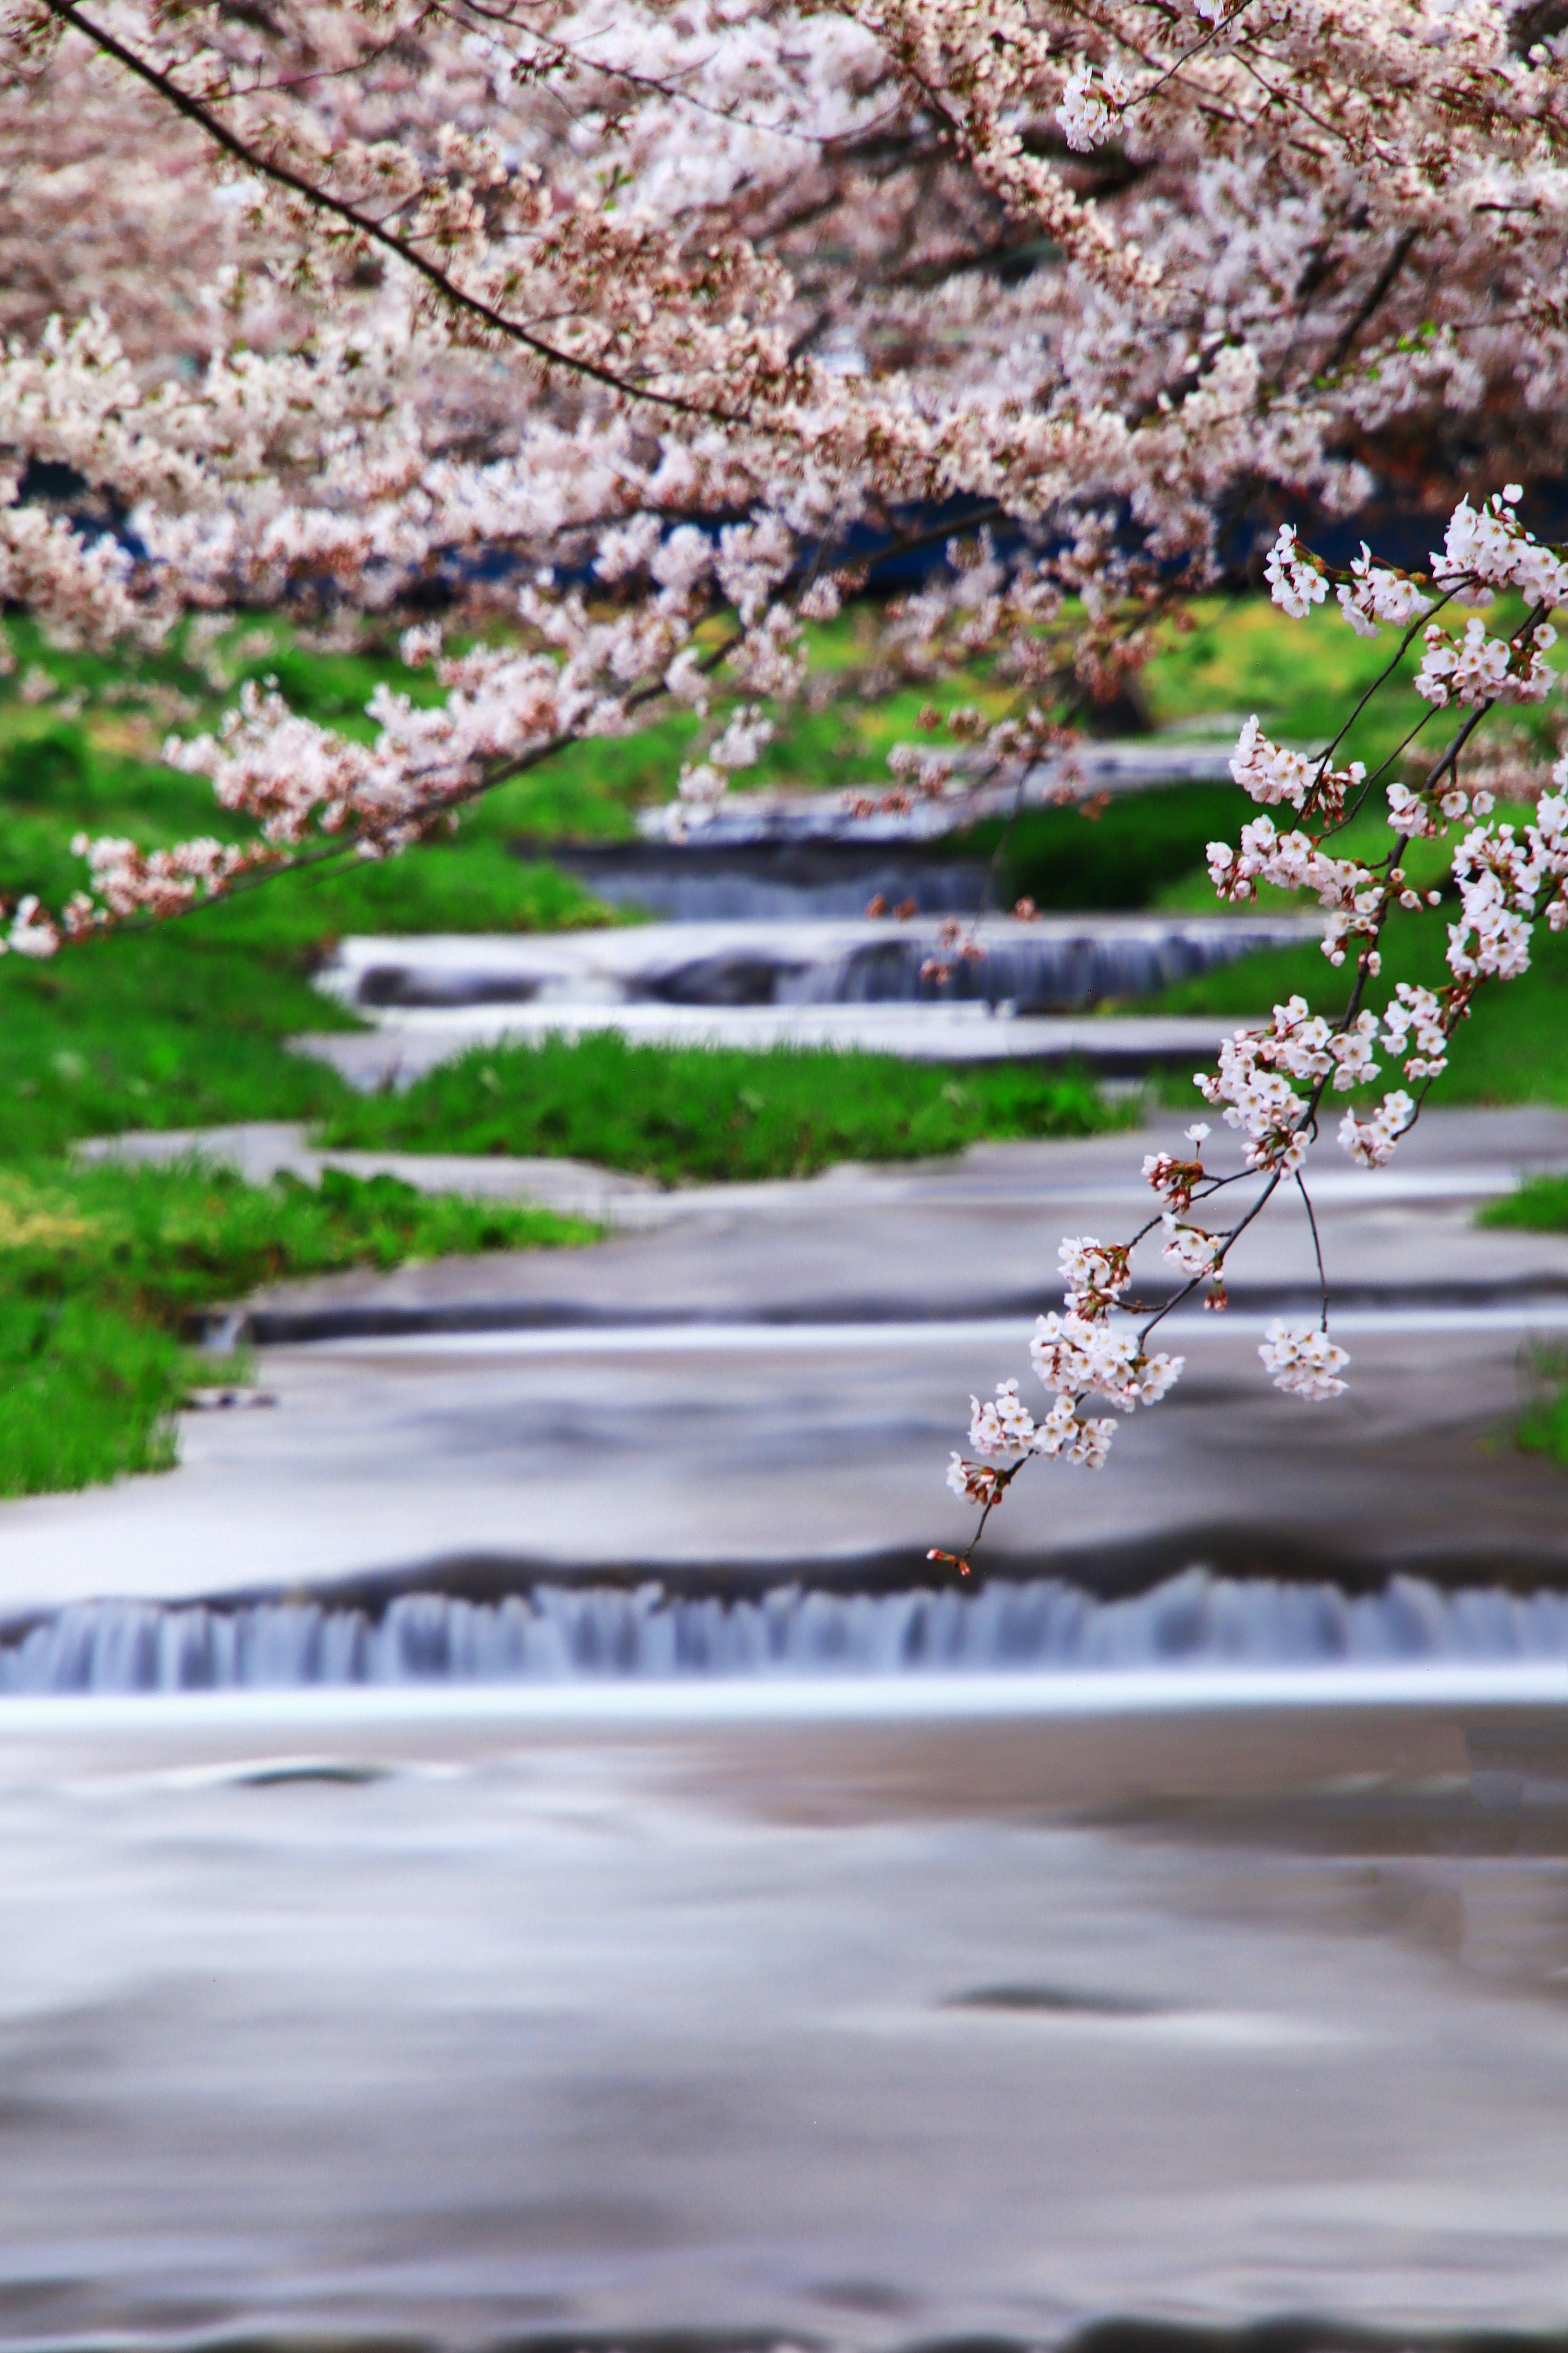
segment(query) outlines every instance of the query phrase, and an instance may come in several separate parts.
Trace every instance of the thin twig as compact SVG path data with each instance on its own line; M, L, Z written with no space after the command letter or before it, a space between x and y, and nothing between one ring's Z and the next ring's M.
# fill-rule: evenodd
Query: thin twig
M1321 1299L1321 1329L1326 1335L1329 1326L1329 1291L1318 1225L1301 1170L1298 1169L1294 1179L1309 1219L1314 1248Z
M1412 226L1402 232L1363 300L1340 334L1321 373L1331 376L1340 372L1356 338L1382 305L1419 237L1419 228Z

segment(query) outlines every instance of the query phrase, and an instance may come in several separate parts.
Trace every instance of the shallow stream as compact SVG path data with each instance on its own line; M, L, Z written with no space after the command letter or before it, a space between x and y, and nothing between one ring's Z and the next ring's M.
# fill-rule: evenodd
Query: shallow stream
M919 1675L1049 1669L1068 1672L1205 1666L1319 1667L1417 1662L1568 1662L1568 1594L1478 1588L1447 1594L1426 1580L1397 1576L1380 1592L1352 1597L1332 1585L1216 1578L1196 1568L1131 1599L1103 1601L1055 1578L858 1595L784 1587L749 1599L670 1594L652 1583L632 1590L550 1584L489 1602L430 1591L398 1595L379 1611L312 1600L175 1607L122 1600L75 1605L12 1632L0 1645L0 1694L112 1694L430 1683Z

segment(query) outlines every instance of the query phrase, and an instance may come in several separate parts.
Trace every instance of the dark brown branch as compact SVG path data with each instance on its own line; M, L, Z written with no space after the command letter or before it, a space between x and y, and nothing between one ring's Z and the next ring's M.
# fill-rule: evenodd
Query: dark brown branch
M59 21L71 26L148 86L225 152L259 175L292 191L318 210L331 215L404 261L450 302L548 364L595 381L622 397L649 403L713 422L732 424L741 420L675 396L646 389L594 362L562 352L478 297L463 291L437 263L357 207L315 185L298 172L255 149L223 124L204 103L182 90L177 82L83 16L72 0L45 0L45 5Z
M1321 371L1328 375L1336 375L1342 366L1358 335L1373 318L1390 291L1417 240L1419 229L1412 226L1402 232L1365 296L1340 334Z

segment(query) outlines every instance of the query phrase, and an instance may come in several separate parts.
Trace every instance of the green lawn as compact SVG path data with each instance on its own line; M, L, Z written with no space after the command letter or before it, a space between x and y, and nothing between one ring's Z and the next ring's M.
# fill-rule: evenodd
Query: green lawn
M1486 1206L1479 1214L1479 1224L1541 1231L1568 1231L1568 1176L1545 1175L1525 1179L1513 1195Z
M386 1176L365 1181L331 1171L317 1188L289 1177L258 1187L223 1168L192 1163L161 1170L35 1161L0 1166L0 1496L46 1491L166 1466L174 1460L171 1416L191 1381L212 1379L185 1345L197 1311L243 1295L261 1282L360 1265L387 1268L411 1257L591 1241L595 1228L543 1211L426 1196Z
M567 1155L653 1176L667 1184L800 1176L845 1159L893 1160L955 1152L981 1137L1080 1135L1129 1120L1080 1073L1056 1074L1026 1065L969 1065L961 1071L873 1054L782 1049L763 1053L631 1045L613 1032L508 1048L480 1047L432 1071L405 1094L353 1098L323 1122L323 1140L334 1145L419 1151Z
M221 1171L80 1168L61 1156L73 1139L130 1127L182 1127L261 1117L315 1119L333 1110L347 1092L332 1071L285 1050L297 1030L346 1026L346 1018L309 986L311 967L344 931L552 927L605 918L580 887L547 866L512 857L504 828L479 824L461 843L382 864L353 862L299 877L167 927L93 941L42 965L10 955L0 966L0 1495L74 1486L173 1461L173 1410L197 1371L184 1340L192 1312L268 1280L446 1252L588 1241L592 1229L541 1212L499 1209L331 1176L319 1192L292 1183L253 1187ZM0 895L35 887L58 901L81 881L68 843L79 827L163 842L196 831L233 832L203 784L163 767L157 748L167 727L211 723L240 675L272 670L312 716L353 724L379 676L426 691L388 659L305 652L273 626L237 635L266 640L214 679L174 650L120 670L89 655L46 652L26 623L9 622L18 668L0 693Z

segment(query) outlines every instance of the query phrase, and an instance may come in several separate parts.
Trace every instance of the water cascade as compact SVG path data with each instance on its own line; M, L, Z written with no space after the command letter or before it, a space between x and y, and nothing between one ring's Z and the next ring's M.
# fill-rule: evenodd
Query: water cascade
M1027 1012L1061 1013L1144 997L1267 947L1318 942L1321 921L1297 917L1053 917L1026 925L992 920L978 934L984 954L973 961L958 953L930 917L900 921L666 923L563 934L347 939L318 977L318 985L355 1008L381 1012L524 1005L568 1008L578 1003L708 1007L795 1007L979 1001Z
M1396 1577L1379 1593L1353 1597L1331 1585L1227 1580L1194 1568L1136 1598L1104 1602L1061 1580L992 1581L981 1587L850 1595L790 1586L744 1599L673 1596L653 1583L632 1590L544 1585L488 1603L432 1592L400 1595L381 1610L296 1600L174 1606L117 1600L75 1605L0 1636L0 1694L96 1694L395 1683L794 1676L1235 1666L1268 1667L1568 1659L1568 1594L1477 1588L1447 1593L1416 1577Z

